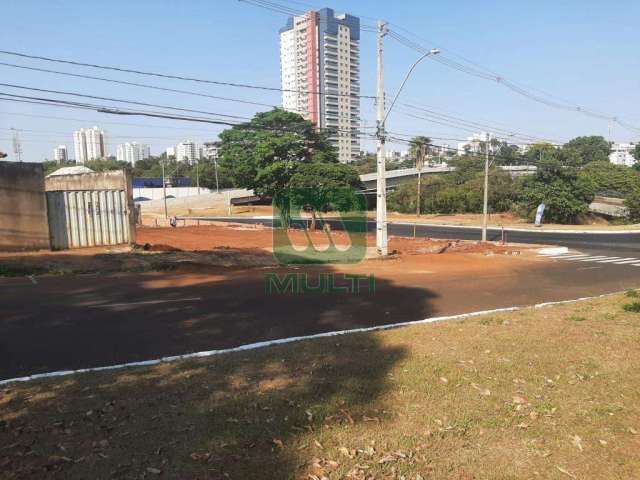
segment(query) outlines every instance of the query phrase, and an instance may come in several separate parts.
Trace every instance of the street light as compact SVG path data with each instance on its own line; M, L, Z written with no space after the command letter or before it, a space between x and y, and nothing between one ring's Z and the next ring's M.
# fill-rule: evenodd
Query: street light
M383 56L383 37L387 34L385 22L379 21L377 27L377 103L377 137L378 141L377 152L377 190L376 213L376 250L380 256L388 255L387 234L386 201L385 143L386 139L385 124L388 117L410 75L418 64L427 57L439 54L440 50L436 48L431 49L415 61L408 71L388 110L385 115L385 104Z
M391 104L384 118L383 125L386 121L386 120L401 92L403 88L409 77L415 68L421 61L430 56L439 54L441 50L437 48L433 48L415 61L408 71L402 83Z

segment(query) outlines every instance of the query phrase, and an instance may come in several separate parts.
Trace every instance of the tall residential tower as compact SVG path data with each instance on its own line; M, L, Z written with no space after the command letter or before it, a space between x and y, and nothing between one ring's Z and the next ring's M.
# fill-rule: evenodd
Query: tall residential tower
M88 129L81 129L73 133L74 142L75 158L76 163L84 163L89 160L93 160L105 158L108 156L105 134L104 131L95 126L95 127Z
M309 11L303 15L289 18L287 25L280 30L280 45L281 77L283 93L283 109L298 113L315 124L319 128L330 131L330 141L337 149L340 161L345 163L353 160L359 153L358 131L360 119L360 65L359 58L360 22L359 18L346 14L336 16L332 9L327 8L316 11Z

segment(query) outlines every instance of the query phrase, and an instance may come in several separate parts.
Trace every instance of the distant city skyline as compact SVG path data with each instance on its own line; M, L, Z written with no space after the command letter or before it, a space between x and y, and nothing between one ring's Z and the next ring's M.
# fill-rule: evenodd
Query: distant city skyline
M309 0L297 10L319 10L328 6L338 13L347 12L361 19L360 59L361 95L375 95L375 36L367 29L379 18L417 34L420 38L399 30L421 45L441 47L449 57L461 62L466 59L537 91L543 91L595 111L614 114L634 125L640 124L638 79L640 75L635 18L640 14L639 2L623 0L610 4L572 0L554 4L492 0L479 9L475 1L460 0L454 9L446 3L403 2L392 6L387 2L358 0L327 2ZM95 8L84 2L69 0L64 8L39 2L8 2L2 13L8 18L24 19L19 23L7 22L0 31L0 40L5 50L221 81L280 87L280 30L288 16L229 0L220 0L223 10L209 3L157 3L152 10L145 3L110 1L101 12L102 22L110 27L96 32L92 20ZM601 135L619 144L640 141L640 132L631 131L573 111L563 111L531 101L494 82L465 74L429 59L418 66L402 93L401 102L438 112L564 143L578 135ZM188 138L199 144L215 139L225 126L117 115L2 100L0 107L0 149L13 158L11 127L20 130L23 161L51 160L55 146L65 144L71 158L73 146L70 132L97 124L108 133L108 142L114 145L129 142L146 143L155 154ZM0 66L1 75L13 84L195 109L248 118L270 107L184 95ZM281 92L202 84L66 66L0 55L1 61L192 91L272 105L282 105ZM484 127L471 129L416 110L410 112L400 104L389 116L387 127L392 132L431 136L436 143L456 144ZM420 55L389 36L385 37L385 67L387 95L394 95L408 69ZM374 101L363 97L360 110L361 128L373 133L375 129ZM389 139L388 148L400 151L407 147ZM374 151L372 141L365 139L359 148ZM10 94L30 95L24 91L3 87ZM71 14L74 29L61 29L57 26L69 23ZM41 94L69 101L70 96ZM93 38L91 43L77 42L77 38ZM138 18L147 19L142 28ZM165 34L180 31L179 36Z

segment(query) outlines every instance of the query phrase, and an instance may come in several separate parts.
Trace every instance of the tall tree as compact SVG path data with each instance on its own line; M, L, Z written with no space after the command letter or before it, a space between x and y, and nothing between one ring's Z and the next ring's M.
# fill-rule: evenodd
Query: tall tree
M409 154L414 163L420 152L423 148L427 156L431 150L431 145L432 141L430 137L424 136L417 136L410 140L409 147Z
M327 134L316 129L314 125L297 114L277 108L270 111L256 114L252 120L223 131L220 135L221 164L229 173L236 185L253 190L256 194L284 199L287 204L278 205L283 223L288 224L290 214L287 193L291 187L313 189L321 193L338 186L347 187L359 186L359 178L357 172L351 166L338 164L336 149L329 143ZM318 209L320 201L313 200L311 208ZM319 198L326 198L324 192Z
M573 150L580 158L580 163L583 165L595 161L607 161L611 150L609 142L602 136L581 136L573 139L563 146L563 150Z

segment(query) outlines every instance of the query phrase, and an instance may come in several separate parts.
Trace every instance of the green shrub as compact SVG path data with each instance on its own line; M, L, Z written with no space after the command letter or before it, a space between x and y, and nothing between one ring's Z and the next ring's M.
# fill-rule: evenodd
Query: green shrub
M625 304L623 307L624 310L628 312L640 313L640 302L636 301L628 304Z

